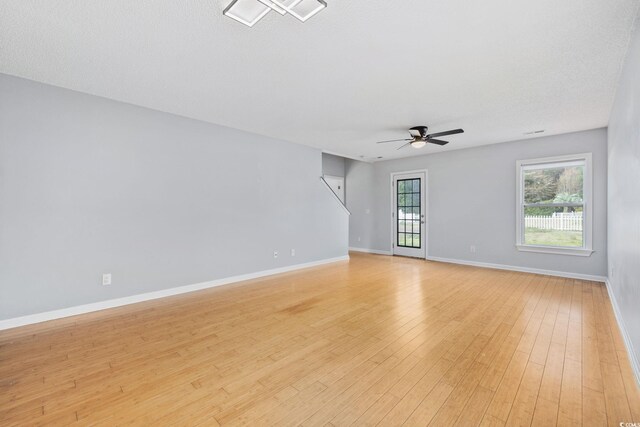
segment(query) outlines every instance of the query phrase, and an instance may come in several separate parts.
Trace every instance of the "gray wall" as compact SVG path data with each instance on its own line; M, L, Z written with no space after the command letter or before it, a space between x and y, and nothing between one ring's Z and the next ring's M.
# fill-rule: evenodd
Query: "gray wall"
M609 231L609 277L612 290L620 310L626 330L633 345L636 363L640 360L640 131L640 56L640 27L637 21L623 70L609 124L608 135L609 189L608 193Z
M373 182L375 177L374 172L374 165L359 161L346 159L346 171L345 186L347 190L346 199L346 205L351 213L349 224L349 246L354 248L369 249L373 249L373 238L375 235L375 217L373 210L375 203Z
M347 204L351 211L350 246L389 251L391 246L390 197L390 173L428 168L428 256L601 276L606 276L607 254L606 230L607 224L606 200L607 182L607 150L605 129L589 131L485 146L474 148L375 163L370 171L367 166L349 167L347 177L347 185L350 190L350 197L354 196L353 182L363 183L368 182L373 192L372 201L365 199L361 205ZM516 160L580 153L593 152L594 211L593 236L594 254L590 257L582 257L521 252L515 248L516 236L515 214L516 206ZM354 241L356 225L360 223L365 225L359 228L371 235L361 236L361 242ZM363 206L371 204L373 219L363 212ZM470 253L470 245L476 245L476 253Z
M348 217L320 182L322 156L319 150L53 87L0 74L0 320L8 318L264 270L347 255ZM102 287L101 274L113 273L113 285ZM290 257L290 248L296 248L296 257ZM280 250L279 259L274 259L273 250Z
M338 156L333 155L326 153L322 153L322 165L323 175L328 175L340 177L345 177L345 158Z

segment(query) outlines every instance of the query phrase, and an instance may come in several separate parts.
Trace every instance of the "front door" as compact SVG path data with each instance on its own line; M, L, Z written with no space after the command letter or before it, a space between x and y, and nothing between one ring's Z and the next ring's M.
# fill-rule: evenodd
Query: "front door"
M426 208L426 172L416 172L418 173L393 174L393 210L392 214L394 242L393 247L393 254L397 255L421 258L426 258L426 222L425 218Z

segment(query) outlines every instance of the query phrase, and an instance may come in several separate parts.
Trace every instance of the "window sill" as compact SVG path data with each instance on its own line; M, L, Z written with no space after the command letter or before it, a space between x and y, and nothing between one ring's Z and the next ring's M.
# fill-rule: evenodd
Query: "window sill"
M594 252L592 249L576 248L572 248L550 247L542 246L524 245L518 244L516 246L519 251L527 252L548 253L546 254L566 255L588 257Z

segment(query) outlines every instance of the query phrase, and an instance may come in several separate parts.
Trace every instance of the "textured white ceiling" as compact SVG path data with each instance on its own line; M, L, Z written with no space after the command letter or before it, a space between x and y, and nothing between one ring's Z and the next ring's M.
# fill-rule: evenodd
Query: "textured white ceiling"
M229 0L179 0L1 0L0 5L0 72L308 145L352 157L398 157L519 139L528 131L546 128L546 135L606 126L618 77L640 0L445 0L327 0L328 8L303 24L292 17L272 13L251 29L221 15ZM407 127L425 124L434 132L462 126L467 133L451 137L449 146L396 150L397 144L376 145L374 141L405 137Z

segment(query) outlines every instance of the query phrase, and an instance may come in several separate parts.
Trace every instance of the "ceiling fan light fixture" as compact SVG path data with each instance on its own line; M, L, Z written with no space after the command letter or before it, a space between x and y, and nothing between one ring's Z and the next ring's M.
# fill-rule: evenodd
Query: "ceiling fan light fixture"
M419 139L411 142L410 145L414 148L418 149L424 147L426 144L425 140Z
M224 9L223 14L241 23L250 27L254 25L268 13L272 8L259 1L253 0L234 0Z

